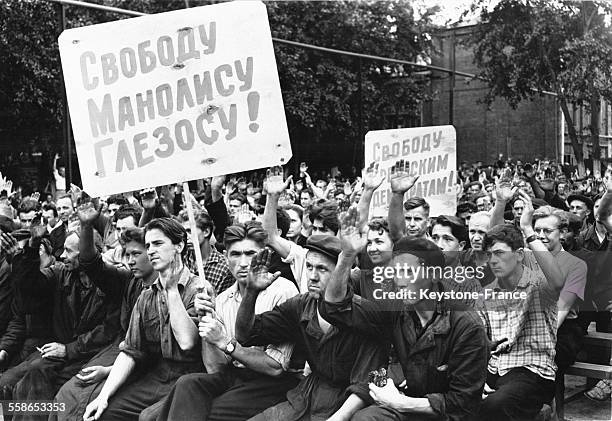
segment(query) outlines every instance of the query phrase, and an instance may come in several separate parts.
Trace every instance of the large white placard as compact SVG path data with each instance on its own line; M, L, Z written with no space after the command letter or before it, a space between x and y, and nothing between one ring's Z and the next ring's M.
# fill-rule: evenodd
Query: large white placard
M291 149L266 9L262 2L232 2L153 15L67 30L58 39L71 119L84 189L91 195L98 196L286 163L291 157Z
M379 162L379 168L385 177L385 181L375 192L372 201L371 216L386 216L391 198L391 193L389 181L390 169L397 161L404 160L409 162L411 175L418 175L419 179L413 188L406 194L405 199L415 196L422 197L430 204L430 216L447 215L456 215L456 195L455 191L456 177L456 133L453 126L432 126L426 127L372 131L366 133L365 142L365 163L366 167L373 162Z

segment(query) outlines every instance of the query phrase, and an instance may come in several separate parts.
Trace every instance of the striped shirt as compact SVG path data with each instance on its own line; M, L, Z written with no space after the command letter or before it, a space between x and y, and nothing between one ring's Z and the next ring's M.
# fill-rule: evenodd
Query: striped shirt
M279 278L266 289L258 294L255 306L255 314L260 314L271 310L278 305L297 295L298 293L297 289L292 282L284 278ZM241 297L237 282L216 297L216 310L217 316L224 325L227 334L231 337L235 337L235 325L239 307L241 302ZM268 345L264 347L257 347L263 350L270 357L279 363L285 371L289 367L289 363L293 350L294 345L291 343L285 343L280 345ZM244 365L234 359L233 364L237 367L244 368Z

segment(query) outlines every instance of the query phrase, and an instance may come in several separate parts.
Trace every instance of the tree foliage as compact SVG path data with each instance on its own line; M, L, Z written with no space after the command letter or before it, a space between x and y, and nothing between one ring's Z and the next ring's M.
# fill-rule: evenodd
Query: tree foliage
M351 57L315 51L275 42L274 46L290 132L294 143L331 138L356 142L370 128L384 128L385 113L401 111L412 116L418 115L420 101L424 98L424 87L411 78L411 68L368 60L361 60L361 98L358 94L358 60ZM0 6L0 47L4 52L0 57L0 115L4 115L0 129L16 137L39 136L44 132L60 137L63 107L60 63L57 42L59 31L58 5L40 0L4 0ZM432 28L430 18L435 9L429 10L417 19L409 2L403 0L385 1L358 1L294 2L266 2L273 37L338 49L408 60L417 60L429 55L431 47L429 34ZM154 13L215 3L201 0L88 0L96 3L149 13ZM66 10L66 21L69 28L128 18L118 14L69 6ZM359 133L359 114L362 118L363 133Z
M470 41L475 50L475 61L481 70L479 75L489 82L489 90L484 100L489 104L497 97L502 97L514 108L522 101L531 99L545 91L552 91L556 94L569 127L569 133L576 158L582 163L583 155L568 105L584 106L592 118L590 128L594 147L593 154L595 159L599 159L599 104L601 98L612 101L612 34L609 20L612 4L605 2L558 0L503 0L490 10L482 0L477 0L472 8L481 7L480 22Z

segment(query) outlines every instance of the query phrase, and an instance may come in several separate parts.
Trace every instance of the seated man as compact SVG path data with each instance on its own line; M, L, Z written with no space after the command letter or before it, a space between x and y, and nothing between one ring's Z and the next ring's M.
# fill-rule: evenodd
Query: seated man
M308 291L277 306L272 310L255 316L255 306L259 296L268 288L274 278L267 273L267 268L258 271L258 276L247 277L245 292L240 305L236 322L236 337L243 346L275 344L291 342L295 343L295 351L304 353L313 373L301 380L297 387L288 392L285 401L269 408L252 419L258 421L285 421L300 420L349 419L355 411L371 401L365 382L370 371L386 365L387 355L382 345L351 331L340 331L325 321L319 314L318 307L329 279L335 267L340 249L338 237L315 235L308 238L305 268L308 281Z
M490 256L489 264L496 278L485 291L485 303L490 324L492 340L497 345L489 361L486 391L488 395L483 401L479 416L481 420L504 420L531 419L537 415L544 403L549 403L553 397L556 368L554 360L557 325L557 302L564 283L564 277L554 257L538 237L532 226L533 205L530 197L525 193L518 191L525 205L520 221L521 231L509 224L493 227L486 235L484 247ZM533 270L523 264L526 254L523 237L532 251L540 270Z
M186 249L187 234L181 224L171 218L157 218L145 225L145 244L150 262L159 275L150 287L143 290L134 306L125 340L120 346L121 351L116 359L105 383L98 395L87 407L84 414L84 420L133 420L146 408L162 399L181 375L201 371L202 365L199 350L198 322L193 303L197 289L206 287L212 293L212 287L200 280L184 266L182 256Z
M560 294L558 302L557 337L555 361L561 373L575 362L578 353L582 347L584 332L578 320L578 314L580 306L584 299L584 294L587 281L587 264L581 259L572 255L561 246L561 231L569 226L569 222L564 215L565 211L546 206L536 209L533 215L535 232L553 256L563 275L564 284Z
M26 400L51 400L63 384L80 370L82 365L100 350L111 342L117 333L119 306L112 298L97 288L80 266L79 253L79 232L74 232L67 235L61 257L64 262L51 265L52 260L37 248L32 248L36 237L32 238L24 251L19 288L23 297L46 295L51 298L52 305L51 326L51 341L43 345L20 364L6 371L0 378L0 387L5 399ZM97 247L101 249L101 238Z
M362 333L392 342L406 380L401 393L390 379L383 388L370 383L370 393L376 404L361 410L353 416L351 420L468 420L477 412L486 376L486 363L488 355L488 341L483 324L476 312L451 310L445 301L431 297L428 293L442 291L436 286L435 269L444 266L444 257L439 248L428 239L405 237L395 243L390 267L396 268L394 278L404 308L394 311L381 310L376 304L354 295L347 287L348 270L352 261L364 244L364 236L351 220L351 211L343 222L341 231L342 243L342 255L325 293L325 301L322 307L322 316L342 331Z
M460 254L460 261L462 266L475 268L474 269L484 276L479 277L480 285L485 286L492 282L495 278L488 264L488 257L483 248L484 239L490 227L491 215L487 212L478 212L473 214L468 223L468 235L470 248L463 250Z
M231 287L212 300L203 294L196 295L195 306L199 314L209 313L200 321L200 335L209 346L204 348L207 373L195 373L182 376L164 399L159 404L145 410L140 416L141 420L197 420L218 419L242 421L284 400L286 392L297 385L298 378L286 372L294 344L270 345L263 347L242 347L234 338L234 328L239 305L244 296L248 276L256 276L256 271L262 268L252 266L252 258L265 247L266 233L258 222L248 222L227 227L224 239L230 270L236 281ZM271 286L258 296L255 308L257 315L273 308L299 293L294 283L279 277ZM270 258L268 250L263 261Z
M112 365L119 353L119 345L125 338L134 305L143 288L150 286L158 275L153 268L147 256L144 241L144 230L137 228L128 228L121 233L120 242L129 270L107 263L93 245L93 224L99 215L97 210L81 206L78 210L81 226L80 259L85 272L98 287L116 301L121 303L119 332L114 341L85 364L79 373L63 385L55 397L56 402L64 404L64 410L51 415L50 420L68 420L82 419L87 404L98 395L106 378L111 371Z

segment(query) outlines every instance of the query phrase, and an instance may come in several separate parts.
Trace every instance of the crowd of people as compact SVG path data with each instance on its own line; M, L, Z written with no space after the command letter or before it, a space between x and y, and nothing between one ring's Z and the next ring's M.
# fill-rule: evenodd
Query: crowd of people
M406 196L417 180L406 161L398 161L385 177L374 162L357 177L323 174L312 179L304 162L295 175L282 168L201 180L191 193L173 185L91 199L75 185L66 186L63 169L53 168L58 186L52 193L26 191L0 175L0 401L40 403L39 407L12 413L12 419L87 420L529 420L554 399L555 381L575 361L590 323L595 322L598 331L611 332L612 296L612 167L602 177L582 176L548 160L526 163L501 159L491 164L461 163L458 174L456 214L431 216L427 198ZM371 200L387 176L392 194L387 215L370 217ZM603 379L585 393L592 400L610 400L612 385ZM191 237L187 205L195 209L195 235ZM199 270L196 256L198 249L204 263Z

